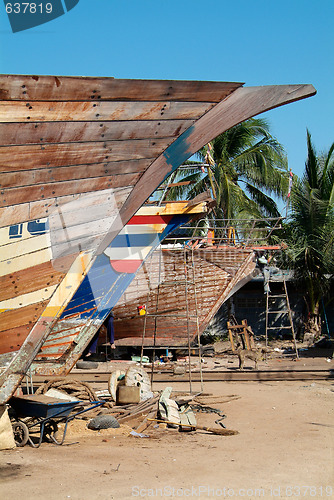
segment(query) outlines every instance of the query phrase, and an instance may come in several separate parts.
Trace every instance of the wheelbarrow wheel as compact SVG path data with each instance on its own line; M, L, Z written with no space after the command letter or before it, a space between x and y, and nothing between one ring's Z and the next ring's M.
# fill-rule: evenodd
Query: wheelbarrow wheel
M44 428L43 434L43 438L49 442L54 442L55 438L55 435L58 430L58 426L56 422L53 420L49 420L49 421L45 423Z
M27 426L24 422L20 421L15 421L12 425L14 437L15 442L17 447L23 447L28 442L29 436L29 431Z

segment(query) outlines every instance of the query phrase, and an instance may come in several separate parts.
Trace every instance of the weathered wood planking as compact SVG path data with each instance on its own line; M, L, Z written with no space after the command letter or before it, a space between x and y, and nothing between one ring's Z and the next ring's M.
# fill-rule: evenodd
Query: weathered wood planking
M16 146L2 146L0 152L0 172L10 172L18 170L22 170L42 168L48 168L56 166L76 165L94 163L105 163L110 161L140 160L154 157L159 154L172 142L172 138L167 138L163 139L149 139L122 141L111 141L87 143L69 143L38 145Z
M46 362L51 360L51 364L54 359L61 359L65 352L70 350L73 343L77 344L78 332L82 331L85 327L85 323L81 322L77 322L73 328L66 328L54 329L51 333L39 352L35 359L35 363L42 361L43 365L45 365L44 371L47 371L49 367L47 367ZM43 372L42 368L39 373ZM61 323L59 325L61 328Z
M31 325L29 322L25 325L9 329L1 333L1 346L4 352L8 353L12 353L18 351L29 334L31 329Z
M6 352L1 358L7 360L0 377L0 402L6 401L40 348L47 339L53 324L64 310L93 263L104 251L121 229L160 183L186 159L217 135L240 121L277 106L315 94L313 86L288 86L248 89L241 89L241 84L213 82L126 81L103 78L0 75L0 125L3 132L0 136L0 227L9 227L48 217L50 224L51 250L35 250L29 245L29 253L19 255L21 245L12 246L15 256L7 261L5 254L1 264L3 277L52 261L53 268L64 275L37 320L31 312L31 328L20 350L8 363ZM23 311L30 300L36 300L34 307L41 307L43 297L43 287L26 292L26 280L15 283L17 295L3 299L6 307L16 296ZM96 199L102 192L108 195L110 208L103 202L100 210L95 213L96 221L108 221L104 231L102 222L97 231L86 220L86 214L97 207ZM8 329L4 335L26 325L15 325L13 316L7 310L3 312ZM88 342L96 330L95 325L87 323L84 328L83 340ZM70 344L71 353L63 367L76 359L81 347ZM71 261L65 266L60 259L72 251ZM1 248L6 252L10 247L5 244ZM33 257L40 259L33 264Z
M0 204L2 207L29 202L42 199L50 199L57 197L73 194L89 193L95 191L100 191L108 189L112 189L122 187L127 187L138 180L140 173L138 174L126 174L118 176L113 176L83 179L76 180L78 182L69 181L65 181L58 183L40 184L7 189L4 195L0 195Z
M45 224L27 223L28 231L21 226L21 235L18 231L12 236L14 240L8 240L10 228L2 228L0 233L2 245L1 256L4 260L0 263L0 273L2 283L8 285L1 290L0 315L1 331L11 330L28 325L30 330L34 327L43 312L48 309L46 306L53 295L57 296L57 287L63 280L79 253L65 257L58 255L57 260L53 260L55 250L61 243L62 232L58 237L56 231L51 236L44 234L39 234L41 225L45 233ZM67 288L77 288L72 283L80 283L82 272L78 275L77 271L71 276L67 277L64 283ZM0 352L6 352L8 335L0 335ZM99 199L103 203L103 193L98 197L89 197L94 212L94 202L100 210ZM80 223L93 215L88 211L81 217ZM74 238L80 233L80 226L74 225ZM54 309L61 311L61 300L59 296L58 303ZM81 201L79 197L76 204L78 214ZM82 224L81 232L85 233L84 224ZM72 211L71 219L77 219ZM24 340L25 336L21 334L19 339ZM68 236L70 227L65 230ZM51 247L51 240L56 243ZM103 227L99 232L103 234ZM64 206L65 211L69 204ZM16 349L18 342L14 344ZM84 265L82 271L86 270ZM87 200L83 206L87 205Z
M28 324L33 325L40 317L42 312L47 304L47 300L39 303L27 306L17 309L4 312L1 315L0 331L2 332L11 329ZM2 335L0 338L3 339Z
M1 252L0 255L0 263L23 255L42 250L50 246L50 241L49 243L44 235L33 237L32 238L24 239L16 241L16 240L10 242L4 245L0 245Z
M193 124L195 120L148 120L146 121L142 120L139 127L137 121L112 121L94 122L90 121L86 122L43 122L21 123L20 128L18 133L17 123L0 123L0 134L2 145L40 144L51 143L86 142L138 139L172 137L177 137Z
M27 186L34 184L57 182L98 177L104 177L114 175L122 175L139 173L143 173L152 160L151 157L147 159L137 160L121 161L74 165L59 167L38 168L31 170L26 170L11 172L7 172L0 180L0 188L3 188L21 185L22 186Z
M47 217L60 209L62 210L69 204L75 201L77 204L81 199L85 201L85 193L81 193L47 199L37 200L37 201L0 208L0 227L3 227L37 219ZM127 187L113 189L112 194L116 204L119 208L128 196L132 188L127 186ZM91 211L82 211L83 216ZM95 193L99 194L100 192Z
M183 251L173 250L164 250L161 255L156 251L152 258L137 274L135 279L127 289L119 302L113 309L115 318L115 338L118 345L141 345L144 326L144 318L138 316L137 306L146 304L147 313L155 315L146 317L145 338L145 346L153 345L153 339L156 324L156 346L174 346L187 345L187 335L189 330L191 341L197 336L196 310L197 310L199 325L199 333L203 332L218 309L241 280L249 279L255 267L254 252L249 249L240 249L233 247L211 248L194 250L193 256L194 262L194 275L188 267L188 280L187 301L185 290L184 258ZM191 258L190 251L187 251L188 266ZM187 302L189 314L187 322ZM151 289L149 293L149 282ZM226 271L228 267L230 272Z
M178 120L183 119L187 120L196 119L201 116L215 105L215 103L173 102L110 102L52 102L47 102L35 101L31 103L18 102L14 101L0 101L0 111L1 121L9 123L21 122L25 123L30 122L64 122L72 121L79 122L102 121L130 121L153 120Z
M0 276L6 276L12 273L33 267L37 264L36 263L42 264L50 261L52 257L51 253L50 248L46 248L26 255L21 255L14 258L10 260L4 262L0 262Z
M0 277L0 301L16 297L60 283L64 277L65 273L62 273L54 269L50 261L33 266L32 268L24 268L23 270L14 272ZM66 261L72 261L72 256L67 256L62 259ZM64 266L66 270L69 267L68 264Z
M6 294L1 297L0 310L6 308L11 309L13 300L17 299L20 306L19 313L23 306L29 303L38 307L39 303L46 298L47 293L51 293L55 284L64 278L64 273L58 273L50 263L38 266L30 267L19 273L13 273L3 278L11 280L11 285ZM102 193L91 197L91 209L82 216L83 202L80 198L76 204L76 210L69 210L70 203L63 207L67 230L71 230L71 241L87 233L91 236L102 234L107 226L105 221L98 219L103 204L106 200ZM49 220L51 234L33 235L29 232L29 224L23 226L19 239L7 242L5 237L8 236L8 228L0 229L0 236L7 254L19 254L20 258L28 264L30 258L29 254L37 247L41 249L50 247L50 240L57 241L58 245L62 243L63 239L68 236L68 232L64 233L61 228L57 230L53 229L52 216ZM144 212L145 216L154 217L159 213L166 216L180 213L197 214L203 211L206 203L200 203L195 206L188 207L186 201L161 207L145 207ZM63 350L72 343L73 332L66 342L62 334L60 345L59 357L63 354ZM66 317L67 325L69 320L75 319L77 324L75 330L77 336L83 324L77 321L81 317L76 313L71 317L68 313ZM90 279L90 286L95 288L95 295L97 291L94 281L102 277L106 270L102 268L100 275ZM135 225L136 233L145 235L147 231L142 225ZM154 224L155 231L161 232L165 231L166 224ZM83 302L82 306L87 313L95 311L97 307L90 307ZM50 335L50 339L45 342L45 349L55 342L54 336ZM96 295L97 300L103 300L105 291L102 286L99 299ZM32 282L27 282L26 276L36 276ZM0 350L8 345L2 342L0 337ZM35 230L40 229L40 224L30 226ZM98 220L97 224L91 227L89 222ZM80 215L80 225L76 224L77 216ZM66 257L67 263L71 263L73 259ZM57 333L60 325L62 332L67 328L61 328L61 321L58 326ZM58 263L66 263L62 257ZM21 341L26 337L20 335ZM18 340L15 344L16 349L18 345ZM8 264L4 262L6 270ZM54 251L55 243L52 248ZM129 232L125 229L125 233Z
M17 75L0 75L0 100L46 100L51 101L64 100L78 100L133 100L140 101L163 100L202 101L218 102L225 98L243 83L227 82L179 81L163 80L134 80L116 79L105 77L84 77Z
M18 314L20 314L20 309L24 307L35 305L50 299L51 295L57 290L58 283L53 284L55 285L50 285L38 290L23 294L19 296L15 296L2 301L0 305L0 311L4 313L10 311L17 310Z

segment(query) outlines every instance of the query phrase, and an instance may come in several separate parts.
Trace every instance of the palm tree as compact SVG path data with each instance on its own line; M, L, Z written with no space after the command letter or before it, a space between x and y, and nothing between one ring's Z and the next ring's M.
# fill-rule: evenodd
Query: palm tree
M167 199L192 198L198 194L209 189L216 201L217 206L215 212L217 218L228 219L251 219L265 217L278 217L279 213L276 204L270 196L283 197L287 192L288 179L287 170L287 161L282 146L270 135L268 125L265 120L252 118L238 125L220 135L196 154L199 159L197 170L191 169L184 169L177 173L169 181L173 183L185 182L189 184L172 187L167 194Z
M328 294L331 280L334 274L334 142L327 153L318 157L312 143L309 131L307 131L307 139L308 155L306 163L304 177L296 180L292 189L291 198L291 211L287 226L288 232L287 242L289 249L287 253L288 263L294 274L297 283L304 292L304 297L307 308L307 314L305 320L305 332L313 333L317 336L321 333L320 306L323 298Z

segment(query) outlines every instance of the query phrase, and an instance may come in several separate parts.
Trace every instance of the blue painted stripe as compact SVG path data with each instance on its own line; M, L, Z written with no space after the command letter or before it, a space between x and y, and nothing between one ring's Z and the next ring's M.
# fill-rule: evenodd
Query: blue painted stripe
M156 233L132 234L119 234L112 242L109 246L109 248L117 248L142 247L144 248L153 244L158 237L159 239L159 234L155 232Z
M110 264L109 258L105 255L101 254L96 259L92 267L67 306L60 319L62 319L73 314L80 314L82 318L94 317L95 318L105 317L118 301L133 279L135 275L134 273L119 273L113 270ZM190 216L186 214L179 214L174 216L163 232L155 234L154 244L146 258L151 254L162 240L181 225L186 224L189 220ZM91 313L93 308L98 308L95 312Z
M165 176L164 180L177 168L194 153L190 150L191 146L188 142L189 136L193 133L194 129L194 125L192 125L167 148L163 154L166 160L167 164L172 167L170 172Z

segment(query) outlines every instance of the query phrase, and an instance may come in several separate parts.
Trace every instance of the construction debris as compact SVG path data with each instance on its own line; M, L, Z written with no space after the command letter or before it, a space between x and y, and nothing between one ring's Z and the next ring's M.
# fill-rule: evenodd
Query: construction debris
M158 393L152 393L150 379L144 368L138 365L132 365L126 370L114 370L111 374L108 381L108 391L94 391L90 384L74 379L62 378L43 383L38 389L36 394L74 401L100 402L100 406L86 412L75 416L76 421L86 419L90 419L86 429L100 431L104 429L113 429L125 426L132 430L127 434L137 437L150 437L155 434L157 429L171 429L188 432L201 430L220 435L236 435L237 431L227 430L221 422L226 416L221 410L208 405L207 400L202 393L191 395L187 394L172 398L173 387L168 387ZM217 427L198 424L196 417L197 413L211 413L215 415ZM155 422L166 426L154 426L149 434L144 433ZM229 400L235 399L234 395Z
M202 426L198 425L195 427L191 425L182 424L182 427L190 427L192 431L193 430L203 430L214 434L227 436L240 434L239 433L238 431L220 428L213 428L205 426ZM173 426L177 425L179 425L174 422L172 422L156 419L152 419L152 421L166 423Z
M132 387L138 387L140 390L140 401L145 401L153 396L151 389L151 384L150 379L147 373L142 366L132 365L128 369L125 375L125 386Z

